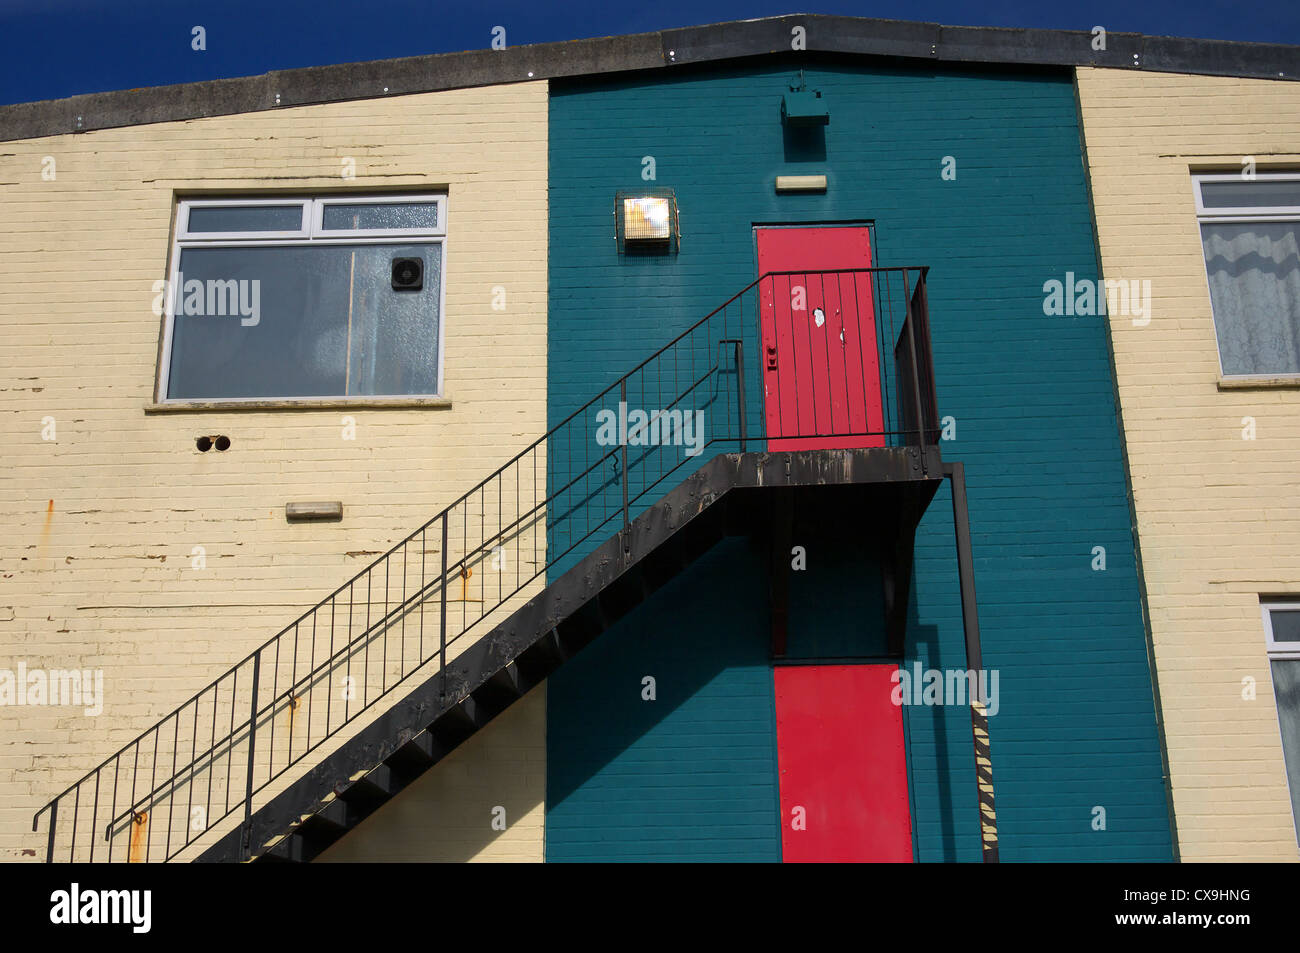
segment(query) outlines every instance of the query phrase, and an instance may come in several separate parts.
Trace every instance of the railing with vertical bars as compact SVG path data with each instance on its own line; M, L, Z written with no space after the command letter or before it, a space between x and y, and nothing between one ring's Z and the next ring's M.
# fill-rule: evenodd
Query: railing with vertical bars
M33 830L46 818L48 861L166 861L247 819L304 759L359 727L362 716L418 672L436 675L486 620L504 617L547 572L555 574L628 523L671 477L684 478L713 453L849 446L930 446L939 438L923 267L765 273L592 398L297 619L45 805L33 818Z

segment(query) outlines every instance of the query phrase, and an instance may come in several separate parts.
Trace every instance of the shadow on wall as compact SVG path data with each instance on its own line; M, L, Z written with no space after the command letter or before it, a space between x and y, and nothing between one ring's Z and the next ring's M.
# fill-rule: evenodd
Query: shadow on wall
M551 676L545 687L545 703L536 689L323 855L322 861L449 861L541 858L543 798L546 792L546 851L553 860L780 860L780 837L768 581L770 555L766 539L727 537ZM877 654L884 649L880 579L871 532L847 533L825 513L795 510L792 541L802 549L801 572L792 572L789 655L793 658ZM493 808L504 807L510 828L504 833L490 827ZM541 755L546 745L545 788Z
M319 862L399 862L542 861L546 687L542 684L528 693L320 856ZM503 808L505 830L494 829L494 820L500 817Z
M547 860L781 860L780 817L768 581L770 555L766 540L746 537L725 539L550 677L548 700ZM845 533L842 512L837 523L796 512L792 541L802 549L804 569L791 572L789 658L879 655L884 650L883 609L875 540L868 530Z
M951 862L966 858L958 855L954 814L958 808L976 811L973 746L968 760L959 756L963 749L957 747L956 737L970 729L969 707L909 705L904 713L909 752L909 794L912 801L914 843L918 845L917 860ZM922 670L948 667L965 668L964 646L960 658L940 645L938 625L920 625L915 602L911 601L908 613L908 633L904 664L908 668L919 662ZM922 827L938 826L937 838L922 838ZM969 777L959 770L955 779L953 767L966 761L970 761ZM959 790L953 790L956 784L965 785Z
M903 715L909 753L909 783L916 859L920 862L980 862L981 854L973 738L968 704L908 704ZM946 480L932 501L917 533L917 552L908 607L903 666L915 678L918 662L921 670L966 671L967 665L954 534L950 485ZM927 599L926 617L942 623L920 622L920 603ZM991 727L995 766L997 762L996 723Z
M768 654L765 555L760 546L740 537L725 539L556 672L548 681L547 860L778 860L779 848L772 680Z
M784 159L786 163L815 162L826 162L827 154L825 136L825 127L821 125L785 125L783 129L783 137Z

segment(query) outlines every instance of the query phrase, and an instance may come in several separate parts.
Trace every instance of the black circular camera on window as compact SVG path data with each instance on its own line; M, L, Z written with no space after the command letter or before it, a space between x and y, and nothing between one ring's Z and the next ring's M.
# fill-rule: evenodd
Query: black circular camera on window
M422 289L423 283L423 261L419 258L394 258L392 261L391 280L392 289L396 291L418 291Z

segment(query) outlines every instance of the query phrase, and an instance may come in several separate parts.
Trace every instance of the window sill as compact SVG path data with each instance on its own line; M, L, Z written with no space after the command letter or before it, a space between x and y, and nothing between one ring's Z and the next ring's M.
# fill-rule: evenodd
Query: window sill
M1219 378L1217 385L1219 390L1224 391L1266 389L1300 389L1300 375L1287 377L1269 376Z
M350 409L451 409L452 399L445 397L414 396L410 397L359 397L235 400L152 402L144 405L144 413L149 414L206 412L275 411Z

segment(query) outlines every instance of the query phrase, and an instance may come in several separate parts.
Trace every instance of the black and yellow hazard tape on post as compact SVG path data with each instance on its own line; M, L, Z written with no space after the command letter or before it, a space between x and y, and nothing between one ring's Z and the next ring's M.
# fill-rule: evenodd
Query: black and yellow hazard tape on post
M984 675L976 593L964 465L956 461L944 463L943 470L950 482L952 499L965 644L970 681L971 716L975 752L982 858L985 863L998 863L999 857L987 708L988 700L984 695L984 686L988 684Z
M976 767L982 854L984 863L998 863L998 839L995 808L990 744L988 728L988 718L984 700L973 696L971 702L971 713Z

